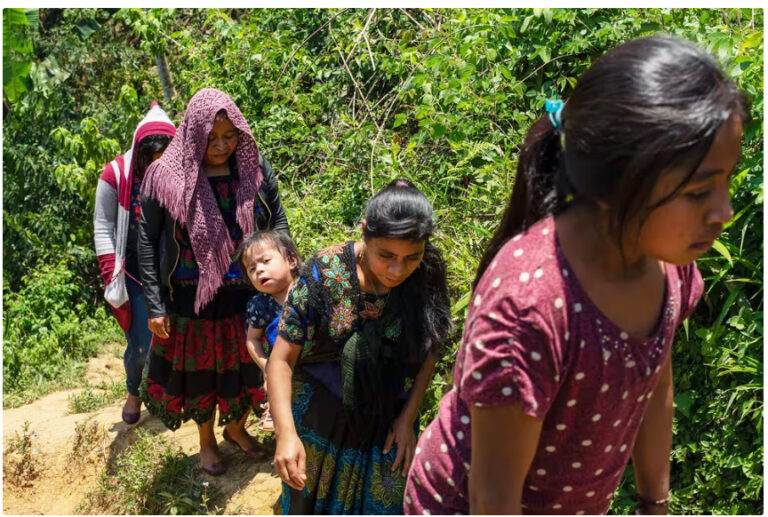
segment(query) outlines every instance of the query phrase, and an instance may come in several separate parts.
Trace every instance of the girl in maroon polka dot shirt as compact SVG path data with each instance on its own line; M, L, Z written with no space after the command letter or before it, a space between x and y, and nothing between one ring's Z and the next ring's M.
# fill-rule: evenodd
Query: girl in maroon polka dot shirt
M704 288L694 260L709 249L733 214L729 200L730 175L738 160L745 107L740 93L708 54L690 43L667 37L656 37L626 42L599 59L581 78L566 103L548 102L549 115L533 124L520 153L515 187L500 226L480 262L473 296L455 366L453 388L441 400L438 416L420 437L404 497L406 514L478 513L483 514L605 514L629 458L633 461L641 513L665 513L669 499L669 467L673 413L671 346L676 328L691 314Z

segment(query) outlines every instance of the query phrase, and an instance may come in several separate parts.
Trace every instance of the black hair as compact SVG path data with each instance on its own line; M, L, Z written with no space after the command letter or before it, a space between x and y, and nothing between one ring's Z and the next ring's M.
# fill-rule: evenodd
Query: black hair
M141 139L136 150L136 169L134 173L138 178L142 178L148 166L152 163L154 154L165 150L171 141L172 137L168 135L160 134L151 134Z
M562 111L563 129L556 129L546 116L531 125L520 153L514 187L501 222L479 264L474 286L478 283L493 258L506 241L548 215L556 215L564 209L568 199L607 204L608 234L615 239L623 256L622 237L630 221L637 220L642 224L651 212L674 197L688 182L708 151L719 128L733 113L747 119L746 101L733 82L727 79L713 58L693 43L666 36L657 36L629 41L609 51L582 75ZM649 202L653 188L663 174L680 166L689 172L671 194L652 206Z
M268 243L278 250L285 260L288 261L295 258L296 263L291 272L293 279L297 278L302 264L301 258L295 244L289 235L285 232L278 230L256 230L247 235L243 240L233 256L233 261L238 264L244 276L247 276L246 266L244 262L244 257L245 253L252 245L264 243Z
M418 268L400 285L392 291L394 305L399 311L408 360L420 364L430 350L437 356L440 347L446 342L453 327L450 315L445 263L440 252L429 240L433 233L433 212L430 202L415 186L404 180L397 180L390 183L371 198L367 204L365 214L366 225L363 234L364 239L377 238L403 239L413 242L425 242L424 255Z

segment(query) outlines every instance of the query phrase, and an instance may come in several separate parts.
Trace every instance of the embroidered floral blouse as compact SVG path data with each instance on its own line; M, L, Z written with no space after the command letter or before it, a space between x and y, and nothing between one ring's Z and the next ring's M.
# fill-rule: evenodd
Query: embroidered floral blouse
M217 203L235 248L239 246L243 238L242 232L236 219L236 200L235 195L239 181L232 175L210 177L209 180ZM171 278L174 284L182 286L196 286L199 276L198 265L193 252L188 231L179 223L176 227L175 238L180 248L179 260ZM241 286L247 283L242 274L239 265L233 262L224 278L224 285L234 285Z
M357 276L353 242L330 246L320 251L306 263L299 278L287 298L278 328L279 335L291 343L301 346L302 350L297 364L326 385L335 395L341 397L341 372L339 359L342 348L351 335L367 320L377 319L381 316L388 296L378 296L361 291ZM384 329L387 338L397 341L401 332L399 318ZM412 376L408 376L404 388L408 388L413 382Z

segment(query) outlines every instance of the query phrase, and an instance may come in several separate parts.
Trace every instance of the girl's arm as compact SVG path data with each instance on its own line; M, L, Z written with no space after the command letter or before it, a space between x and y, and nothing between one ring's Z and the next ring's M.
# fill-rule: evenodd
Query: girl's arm
M252 359L261 369L264 373L266 371L267 359L268 359L261 344L262 337L264 332L264 328L256 328L249 326L248 329L246 339L246 347L248 352Z
M471 411L471 444L472 458L468 482L470 509L470 514L522 514L521 501L523 484L535 454L541 432L543 421L524 414L519 404L502 406L482 407L472 406Z
M397 443L397 454L391 469L393 471L403 462L402 476L407 476L414 454L416 442L414 431L414 424L434 370L437 358L429 352L421 369L414 380L414 384L408 399L403 409L394 422L388 434L382 454L388 454L391 446Z
M277 441L274 463L282 480L294 488L300 490L304 487L306 476L305 463L306 455L303 445L296 432L291 409L291 384L293 368L301 350L300 346L290 343L281 336L278 336L267 363L267 376L269 380L269 390L268 395L275 428L275 433Z
M666 499L669 495L670 461L672 437L672 426L674 413L673 400L673 379L670 355L662 370L661 376L648 404L632 453L632 459L639 497L647 501L657 501ZM667 513L667 505L655 505L641 502L639 509L642 513L661 514Z

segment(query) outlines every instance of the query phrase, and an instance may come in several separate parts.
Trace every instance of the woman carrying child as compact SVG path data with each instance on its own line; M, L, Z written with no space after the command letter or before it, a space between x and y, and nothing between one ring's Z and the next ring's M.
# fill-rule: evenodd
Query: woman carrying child
M148 328L148 319L144 293L139 279L138 254L138 229L141 213L141 198L140 187L147 167L161 156L175 134L175 126L158 104L153 102L150 109L135 130L130 150L112 161L106 166L98 182L95 199L95 208L93 216L95 248L105 286L105 296L114 315L126 336L126 347L123 359L126 377L127 398L122 411L122 419L128 424L135 424L140 418L139 386L152 335Z
M532 125L520 155L516 182L502 222L479 265L474 293L456 362L453 389L442 398L438 416L423 433L405 493L405 511L414 514L476 513L605 514L630 456L634 466L640 513L666 513L669 501L669 472L673 414L671 348L676 328L691 314L704 288L694 260L709 249L732 216L729 198L730 175L739 158L742 123L746 111L740 94L709 55L690 43L664 36L630 41L610 51L583 74L563 109L550 103L550 115Z
M201 467L210 475L224 473L214 432L214 412L219 408L219 425L226 425L222 436L250 456L263 456L264 452L244 428L247 415L264 397L261 371L251 358L245 346L245 307L252 294L248 281L231 258L244 235L256 229L288 230L274 175L258 150L245 118L231 99L217 89L202 89L193 96L175 138L161 159L151 166L143 183L142 218L139 237L139 263L148 303L150 329L154 334L146 377L142 384L142 399L151 413L161 418L168 428L175 429L192 417L198 425Z
M277 438L275 465L283 482L283 492L276 505L277 514L401 514L405 477L413 456L418 426L417 417L441 345L445 342L451 329L444 263L438 250L428 241L433 232L432 209L427 199L411 184L401 180L391 183L369 200L362 225L363 241L334 245L317 253L304 267L289 296L280 322L278 337L268 363L269 394Z

